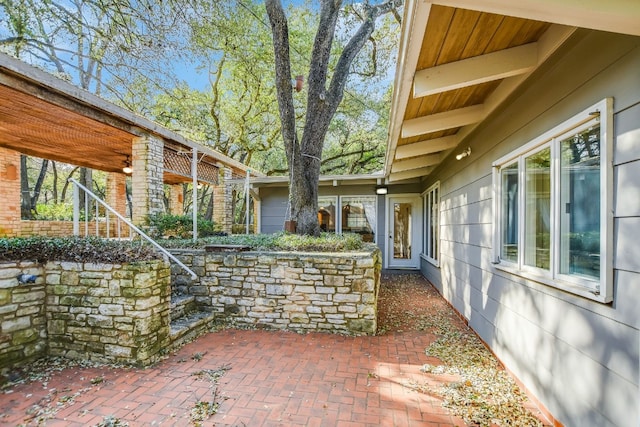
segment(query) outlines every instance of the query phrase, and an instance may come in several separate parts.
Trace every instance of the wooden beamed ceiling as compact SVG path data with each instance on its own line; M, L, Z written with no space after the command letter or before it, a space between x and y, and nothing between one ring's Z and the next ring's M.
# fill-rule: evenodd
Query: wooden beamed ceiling
M204 182L217 183L217 169L222 165L231 169L235 176L245 176L248 167L210 148L193 142L159 125L108 102L9 56L0 53L0 146L28 155L109 172L121 173L126 162L132 160L132 143L137 136L154 136L164 139L165 155L173 153L186 154L177 161L168 162L164 175L166 183L174 184L192 181L191 172L191 161L193 149L198 151L198 179ZM259 171L252 171L253 176L263 176Z
M388 181L396 181L424 176L429 173L483 120L493 111L537 68L568 39L576 29L548 23L470 10L429 4L423 39L409 41L418 56L412 75L412 85L403 89L409 92L401 121L396 127L392 157L387 159Z

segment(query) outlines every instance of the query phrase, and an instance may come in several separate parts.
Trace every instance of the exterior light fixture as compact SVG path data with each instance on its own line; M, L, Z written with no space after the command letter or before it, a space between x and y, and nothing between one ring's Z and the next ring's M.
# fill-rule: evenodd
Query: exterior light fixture
M469 147L457 155L456 156L456 160L460 160L470 155L471 153L471 148Z
M386 195L388 192L388 188L385 186L378 186L375 191L377 195Z
M125 174L131 174L133 171L132 166L131 168L130 156L128 155L126 156L125 165L122 170Z

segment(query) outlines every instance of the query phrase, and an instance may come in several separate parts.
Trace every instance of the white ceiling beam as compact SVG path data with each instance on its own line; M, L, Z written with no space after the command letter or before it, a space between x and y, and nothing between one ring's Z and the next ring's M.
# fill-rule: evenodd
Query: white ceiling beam
M474 0L430 0L430 3L459 8L473 10L542 21L547 22L592 29L640 36L640 1L634 0L529 0L486 0L482 1Z
M457 61L426 69L416 72L414 80L413 97L416 98L426 96L501 79L525 73L532 70L538 63L538 44L533 42L528 44Z
M442 161L442 156L439 154L431 154L429 155L425 155L405 160L395 161L392 165L391 173L400 172L408 170L417 169L429 166L432 166L436 165Z
M395 158L398 160L413 157L420 155L429 154L450 149L458 145L459 139L457 135L452 135L444 137L421 141L415 143L398 146L396 150L396 154Z
M572 34L576 31L577 27L569 27L553 25L542 36L538 42L538 60L539 64L544 63L559 47L563 45ZM525 74L514 76L504 79L489 97L488 96L484 103L487 115L493 111L530 76L533 70ZM456 134L460 142L471 133L478 123L474 123L464 127Z
M390 174L388 180L389 182L393 182L405 180L413 178L421 177L429 175L434 168L435 167L423 167L425 168L414 169Z
M484 105L481 104L468 107L416 118L404 121L401 134L401 138L407 138L429 133L460 127L481 121L486 116Z

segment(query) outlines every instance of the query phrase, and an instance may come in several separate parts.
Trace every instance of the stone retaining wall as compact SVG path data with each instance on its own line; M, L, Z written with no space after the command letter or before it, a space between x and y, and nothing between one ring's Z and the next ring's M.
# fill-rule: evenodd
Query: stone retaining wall
M323 331L345 333L352 335L375 334L377 325L377 300L380 281L381 257L379 250L375 248L368 252L352 253L229 252L218 253L189 250L172 251L200 276L200 281L192 282L178 269L172 269L174 287L177 291L195 296L199 305L219 313L219 317L232 321L235 325L304 331Z
M45 307L46 293L42 265L30 262L19 262L15 263L0 263L0 369L19 361L31 361L43 356L47 353L46 312ZM35 275L38 279L33 283L20 283L17 278L21 274Z
M0 369L50 354L70 358L142 365L152 364L169 344L170 323L170 267L164 260L120 265L84 263L50 262L44 266L31 263L0 263ZM17 278L22 273L35 274L37 278L34 283L20 283Z

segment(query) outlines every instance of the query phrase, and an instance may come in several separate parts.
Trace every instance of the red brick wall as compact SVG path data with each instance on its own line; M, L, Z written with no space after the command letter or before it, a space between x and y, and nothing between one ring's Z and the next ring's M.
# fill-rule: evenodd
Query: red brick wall
M0 149L0 236L6 236L11 237L17 235L21 216L20 207L20 154L15 151L3 148Z

